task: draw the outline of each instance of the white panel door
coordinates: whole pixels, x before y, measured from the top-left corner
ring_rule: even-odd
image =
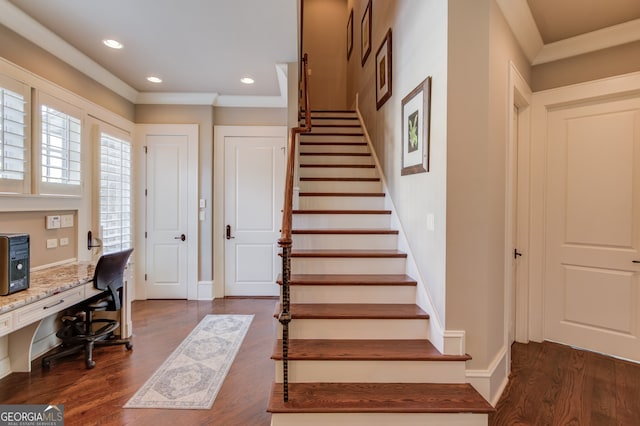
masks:
[[[279,289],[275,281],[281,267],[281,263],[278,253],[277,241],[280,235],[283,200],[285,163],[285,137],[247,137],[225,136],[225,240],[225,294],[229,296],[274,296],[279,294]]]
[[[640,99],[606,99],[584,105],[551,110],[548,117],[546,250],[544,296],[545,309],[544,338],[580,347],[640,361],[640,262],[640,229]]]
[[[187,233],[188,226],[187,215],[187,204],[188,137],[184,135],[146,135],[147,157],[147,188],[146,209],[147,213],[146,248],[146,294],[148,299],[186,299],[188,294],[187,265],[188,248]]]

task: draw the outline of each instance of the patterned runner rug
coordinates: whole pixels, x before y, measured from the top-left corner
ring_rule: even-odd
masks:
[[[207,315],[158,369],[124,406],[124,408],[201,409],[210,409],[253,319],[253,315]]]

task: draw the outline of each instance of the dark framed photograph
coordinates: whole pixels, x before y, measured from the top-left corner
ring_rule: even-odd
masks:
[[[353,14],[353,9],[351,9],[348,20],[347,27],[347,38],[346,36],[347,44],[347,60],[349,60],[353,49],[353,18],[354,12]]]
[[[369,55],[371,50],[371,38],[372,16],[371,9],[372,11],[372,1],[368,0],[361,22],[361,65],[364,66]]]
[[[380,109],[383,104],[391,97],[392,93],[392,34],[391,29],[389,29],[376,54],[376,104],[376,108]]]
[[[428,77],[402,100],[402,154],[401,175],[406,175],[425,172],[429,172],[430,140],[430,117],[431,95],[431,77]]]

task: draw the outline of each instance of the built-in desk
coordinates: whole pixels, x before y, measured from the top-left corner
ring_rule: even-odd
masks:
[[[50,319],[55,314],[97,294],[98,290],[94,289],[92,279],[95,266],[95,262],[76,262],[30,272],[30,288],[7,296],[0,296],[0,378],[12,372],[30,372],[31,366],[33,341],[43,320]]]

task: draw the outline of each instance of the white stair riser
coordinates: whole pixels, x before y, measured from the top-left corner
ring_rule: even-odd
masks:
[[[312,127],[311,134],[317,134],[350,133],[354,133],[361,134],[364,132],[360,126],[354,127],[348,126],[350,124],[355,124],[353,123],[347,123],[347,126],[340,126],[335,127],[334,125],[326,126],[330,123],[321,123],[314,126],[312,121]],[[305,136],[309,136],[306,133]]]
[[[380,193],[382,190],[382,185],[380,181],[300,181],[300,192],[324,192],[347,193],[352,192],[361,193],[359,192],[368,193]]]
[[[385,201],[384,197],[371,197],[319,196],[300,196],[299,201],[299,208],[305,210],[383,210]]]
[[[293,229],[389,229],[390,225],[390,214],[313,214],[295,213],[293,216]]]
[[[293,274],[404,274],[406,271],[406,258],[293,258],[291,262],[291,269]]]
[[[429,339],[428,319],[293,319],[289,326],[289,339]],[[282,337],[282,326],[278,325],[278,336]]]
[[[272,413],[271,426],[488,426],[488,414],[462,413]]]
[[[370,152],[367,145],[350,145],[346,144],[332,145],[315,144],[311,145],[305,144],[300,146],[300,153],[317,152],[346,153],[366,153]]]
[[[334,167],[336,168],[328,167],[304,167],[299,170],[300,177],[343,177],[352,178],[379,178],[376,168],[352,168]]]
[[[465,363],[458,361],[402,361],[380,360],[349,360],[345,361],[337,360],[290,360],[288,365],[289,377],[289,382],[294,383],[421,383],[465,383]],[[276,361],[275,374],[275,382],[283,383],[283,376],[282,361]]]
[[[387,303],[395,303],[408,304],[415,303],[416,293],[415,286],[406,286],[394,285],[384,286],[380,285],[372,286],[348,286],[294,285],[290,287],[291,303],[301,304],[306,303],[376,303],[380,304]]]
[[[366,142],[366,138],[362,135],[357,134],[351,135],[338,135],[316,134],[306,134],[300,136],[300,141],[309,142],[317,141],[320,142]]]
[[[398,236],[394,234],[366,234],[362,235],[352,234],[345,235],[333,234],[293,234],[293,247],[297,249],[374,249],[393,250],[397,248],[397,244]]]
[[[373,164],[372,156],[358,156],[336,155],[335,156],[329,155],[300,155],[300,164],[365,164],[369,165]]]

